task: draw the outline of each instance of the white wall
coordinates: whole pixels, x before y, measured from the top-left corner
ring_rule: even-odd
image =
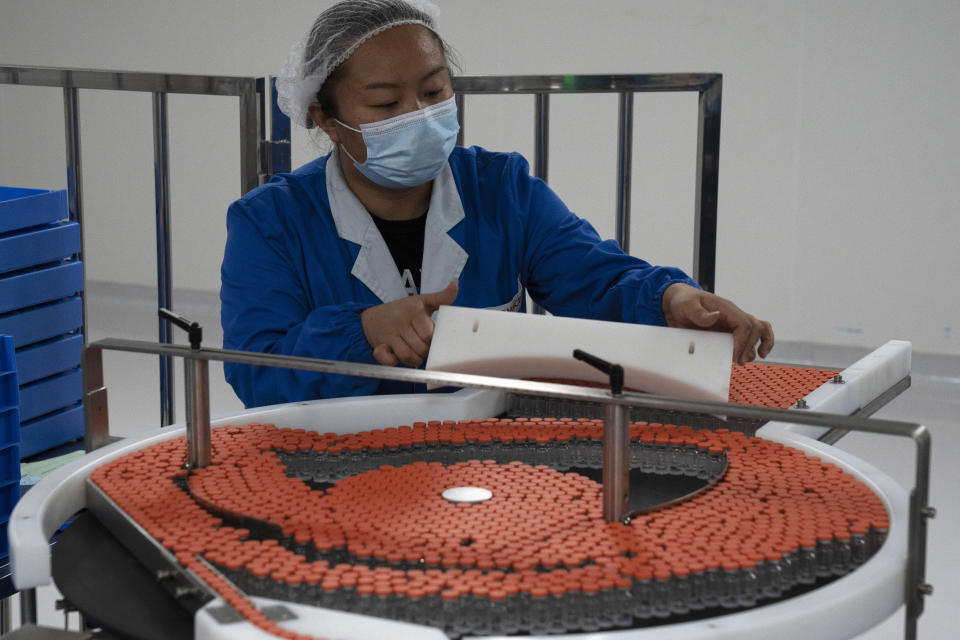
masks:
[[[461,53],[466,74],[599,73],[718,71],[724,74],[719,213],[718,292],[774,322],[779,339],[874,346],[892,337],[913,340],[917,350],[960,354],[960,297],[953,279],[960,275],[957,211],[960,127],[954,113],[960,101],[960,5],[955,0],[828,2],[803,1],[663,2],[560,0],[440,0],[442,31]],[[210,74],[263,75],[276,72],[289,45],[328,2],[284,1],[0,0],[0,63]],[[147,284],[155,282],[150,104],[147,96],[83,90],[81,97],[88,278]],[[236,99],[170,97],[174,287],[217,290],[225,207],[239,192]],[[636,97],[633,253],[690,268],[695,137],[695,96],[662,94]],[[567,95],[553,100],[550,181],[574,210],[592,220],[604,236],[613,234],[616,99]],[[59,90],[0,86],[0,185],[64,187],[62,113]],[[532,147],[532,97],[493,98],[468,98],[467,143],[530,154]],[[304,135],[295,139],[295,164],[315,153]]]

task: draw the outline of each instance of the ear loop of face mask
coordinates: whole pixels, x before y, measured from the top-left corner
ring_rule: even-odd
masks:
[[[362,131],[359,129],[350,126],[344,123],[337,118],[333,118],[334,121],[343,127],[350,130],[361,134],[362,138]],[[348,151],[343,143],[339,143],[339,147],[343,150],[354,163],[360,164]]]

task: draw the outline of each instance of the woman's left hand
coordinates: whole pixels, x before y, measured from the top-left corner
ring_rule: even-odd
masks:
[[[769,322],[760,320],[742,310],[729,300],[713,294],[682,283],[675,283],[665,290],[662,301],[663,314],[669,327],[712,330],[732,333],[734,339],[733,360],[741,365],[754,360],[758,354],[764,359],[774,346],[774,333]]]

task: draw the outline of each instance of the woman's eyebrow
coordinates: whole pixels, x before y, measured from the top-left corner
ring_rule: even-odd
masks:
[[[383,82],[375,82],[364,85],[363,88],[367,90],[380,89],[390,89],[397,88],[403,85],[405,83],[397,82],[381,81]],[[446,65],[438,65],[421,78],[421,82],[447,69]]]
[[[422,77],[420,81],[426,80],[435,75],[442,72],[447,70],[447,66],[443,65],[438,65],[433,69]]]

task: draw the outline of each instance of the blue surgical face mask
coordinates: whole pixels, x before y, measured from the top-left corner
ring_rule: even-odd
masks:
[[[340,145],[358,170],[371,181],[383,187],[396,189],[413,187],[435,179],[442,171],[455,145],[459,128],[455,98],[451,98],[431,106],[375,123],[361,124],[359,130],[336,120],[341,126],[361,133],[366,147],[366,162],[359,163]]]

